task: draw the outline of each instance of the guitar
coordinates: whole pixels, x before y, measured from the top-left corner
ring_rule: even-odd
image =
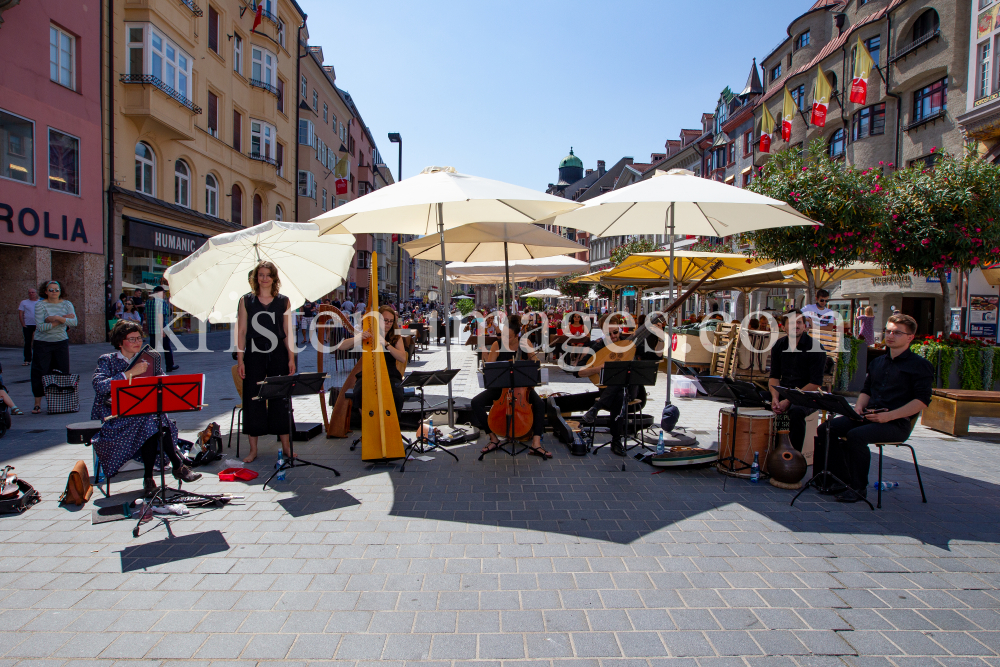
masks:
[[[619,340],[618,343],[609,342],[605,343],[595,351],[585,368],[591,368],[609,361],[630,361],[634,358],[636,350],[634,341]],[[601,387],[600,380],[600,373],[588,376],[588,377],[594,385]]]
[[[379,312],[377,273],[371,270],[370,277],[368,309],[362,323],[363,331],[370,334],[370,338],[363,342],[363,351],[361,356],[362,374],[364,385],[361,414],[362,420],[362,461],[401,458],[405,455],[398,415],[392,397],[392,387],[386,366],[385,349],[378,327],[382,327],[382,318]],[[372,265],[377,267],[377,253],[372,252]]]

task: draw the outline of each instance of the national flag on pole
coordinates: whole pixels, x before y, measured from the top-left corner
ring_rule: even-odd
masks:
[[[818,66],[816,78],[813,90],[813,103],[810,123],[815,126],[820,127],[824,127],[830,98],[832,89],[827,76],[823,71],[821,66]]]
[[[796,112],[797,106],[786,86],[784,89],[784,97],[782,115],[782,121],[781,132],[783,141],[789,142],[791,138],[792,126],[793,119]]]
[[[258,1],[257,3],[253,25],[250,33],[254,33],[257,27],[261,24],[262,20],[263,4]]]
[[[852,103],[865,104],[867,95],[867,83],[871,70],[875,65],[874,61],[867,49],[859,38],[857,41],[855,53],[855,63],[852,82],[849,99]]]
[[[333,171],[335,178],[335,190],[337,195],[347,194],[348,188],[348,181],[350,170],[349,155],[344,155],[336,164]]]
[[[764,104],[762,108],[763,113],[761,123],[761,132],[759,148],[761,153],[770,153],[771,136],[775,129],[775,119]]]

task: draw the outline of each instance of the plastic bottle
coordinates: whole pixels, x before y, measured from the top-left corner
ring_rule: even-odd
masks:
[[[656,454],[660,455],[664,454],[665,450],[664,435],[663,431],[661,430],[658,437],[658,441],[656,449]]]
[[[881,484],[881,490],[886,491],[899,487],[899,482],[891,482],[883,481]],[[879,490],[880,484],[876,481],[873,485],[873,489]]]
[[[433,418],[428,419],[428,441],[431,447],[435,446],[436,440],[434,431]]]
[[[760,479],[759,452],[754,452],[754,459],[751,465],[751,469],[750,478],[751,483],[758,483]]]
[[[276,481],[285,481],[286,470],[282,469],[284,465],[284,461],[283,450],[279,450],[278,458],[276,462],[275,466],[278,470],[276,477]]]

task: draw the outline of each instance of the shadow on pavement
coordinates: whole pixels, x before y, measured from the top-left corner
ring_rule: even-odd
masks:
[[[192,558],[228,551],[230,546],[221,532],[216,530],[177,537],[169,537],[163,540],[127,547],[120,552],[121,562],[121,571],[125,573]]]

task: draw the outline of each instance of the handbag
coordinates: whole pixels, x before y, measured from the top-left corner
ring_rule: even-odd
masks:
[[[91,483],[88,469],[85,462],[81,460],[76,462],[68,477],[66,488],[59,498],[60,503],[76,505],[83,505],[90,499],[93,493],[93,487]]]
[[[52,414],[79,412],[79,375],[65,375],[51,374],[42,376],[42,382],[46,399],[47,413]]]

